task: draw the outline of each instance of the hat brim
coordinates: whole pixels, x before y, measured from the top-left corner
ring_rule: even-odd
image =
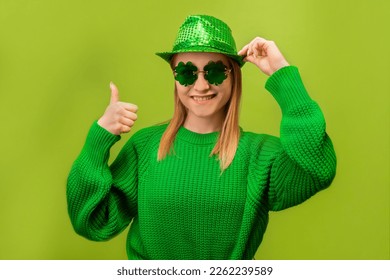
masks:
[[[218,53],[223,54],[231,58],[238,63],[241,68],[245,63],[243,60],[244,58],[244,56],[228,53],[218,50],[207,48],[209,49],[203,48],[201,49],[195,49],[187,50],[172,52],[157,52],[156,55],[160,57],[169,63],[171,62],[172,58],[175,54],[193,52],[203,52]]]

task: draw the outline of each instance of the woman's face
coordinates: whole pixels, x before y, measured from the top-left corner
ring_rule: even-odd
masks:
[[[179,81],[175,80],[178,97],[182,103],[187,109],[187,117],[186,122],[190,121],[193,122],[206,120],[217,125],[221,125],[225,117],[224,108],[231,96],[232,82],[231,73],[227,73],[227,77],[221,84],[217,85],[211,83],[206,80],[203,72],[197,73],[197,78],[194,83],[186,86],[181,84]],[[196,67],[198,71],[203,71],[205,66],[211,62],[216,62],[221,61],[228,68],[230,68],[227,57],[221,54],[215,53],[182,53],[174,56],[173,61],[173,65],[174,69],[180,62],[186,63],[191,62]]]

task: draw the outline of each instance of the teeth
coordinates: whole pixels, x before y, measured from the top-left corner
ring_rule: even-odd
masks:
[[[196,101],[204,101],[212,99],[214,96],[208,96],[204,97],[196,96],[191,97]]]

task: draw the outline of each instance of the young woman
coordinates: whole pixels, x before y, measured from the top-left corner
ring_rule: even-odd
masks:
[[[331,141],[326,133],[324,117],[319,107],[307,94],[296,67],[290,66],[275,44],[262,38],[256,38],[237,53],[235,44],[229,28],[225,23],[211,16],[197,15],[188,17],[180,28],[172,52],[157,53],[170,64],[175,82],[174,99],[175,105],[174,114],[169,123],[141,129],[129,139],[112,165],[108,166],[109,150],[120,138],[120,134],[129,132],[137,118],[137,106],[119,101],[118,89],[111,83],[111,101],[102,117],[92,125],[84,146],[69,175],[67,193],[69,216],[76,232],[92,240],[107,240],[121,232],[131,223],[126,246],[129,259],[252,259],[262,240],[268,221],[268,212],[281,210],[301,203],[319,191],[329,186],[335,176],[336,160]],[[254,64],[269,77],[265,87],[275,98],[282,110],[280,137],[243,131],[239,126],[238,115],[241,93],[241,68],[245,62]],[[261,118],[260,114],[254,111],[253,118]]]

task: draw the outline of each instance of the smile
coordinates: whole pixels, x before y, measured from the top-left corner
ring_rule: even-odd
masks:
[[[205,101],[213,99],[216,95],[217,94],[212,94],[214,95],[202,96],[192,96],[190,97],[196,101]]]

